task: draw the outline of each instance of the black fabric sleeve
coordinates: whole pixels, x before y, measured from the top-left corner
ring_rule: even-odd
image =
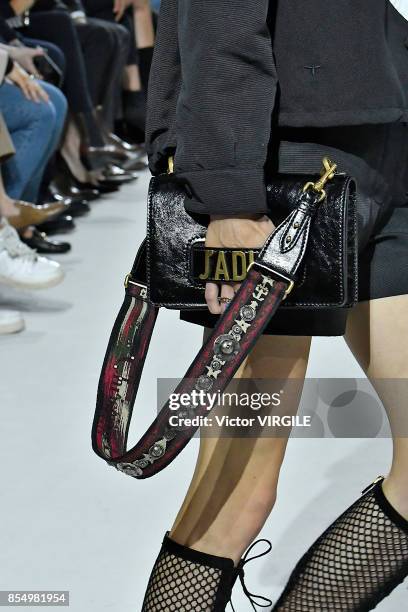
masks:
[[[178,41],[178,0],[161,0],[155,43],[148,85],[148,93],[146,127],[146,146],[149,162],[150,171],[155,175],[165,172],[167,168],[168,157],[175,154],[177,139],[175,121],[177,102],[181,85],[181,71]]]
[[[192,212],[212,214],[262,213],[267,211],[264,169],[270,136],[272,113],[275,101],[277,81],[270,34],[267,23],[269,0],[205,0],[179,0],[178,23],[180,57],[183,82],[176,111],[177,145],[175,160],[175,173],[190,187],[191,197],[185,207]]]
[[[155,174],[165,171],[167,156],[175,151],[175,170],[177,178],[184,183],[191,197],[186,202],[186,209],[192,212],[229,215],[247,213],[262,213],[267,211],[264,170],[271,130],[271,118],[275,100],[277,81],[270,34],[267,23],[269,0],[162,0],[157,37],[149,86],[147,129],[147,146],[150,170]]]

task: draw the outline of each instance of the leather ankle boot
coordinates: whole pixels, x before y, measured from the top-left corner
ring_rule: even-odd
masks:
[[[247,559],[246,555],[258,541],[253,543],[236,567],[232,559],[213,555],[195,550],[175,542],[166,531],[159,554],[152,569],[142,607],[142,612],[178,612],[182,611],[207,612],[224,612],[228,603],[231,599],[232,588],[239,576],[245,592],[250,599],[253,609],[255,610],[253,598],[259,598],[271,604],[270,600],[250,593],[243,584],[244,566],[247,562],[268,552],[270,548],[261,555]]]
[[[364,490],[361,497],[336,519],[315,542],[296,565],[289,579],[287,586],[273,610],[280,612],[314,612],[318,610],[326,610],[332,612],[367,612],[372,610],[400,584],[408,574],[408,521],[393,508],[385,496],[382,487],[383,477],[380,477]]]

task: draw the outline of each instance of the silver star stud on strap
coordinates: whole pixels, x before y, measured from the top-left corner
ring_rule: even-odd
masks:
[[[216,380],[218,376],[221,372],[221,370],[216,370],[214,369],[210,366],[206,366],[207,371],[207,376],[212,377]]]

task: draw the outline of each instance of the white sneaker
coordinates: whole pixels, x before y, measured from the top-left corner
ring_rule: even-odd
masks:
[[[19,312],[14,311],[0,310],[0,335],[9,334],[19,332],[23,330],[25,326],[24,320]]]
[[[37,289],[52,287],[60,283],[64,277],[63,271],[59,263],[44,257],[37,255],[36,251],[30,248],[21,241],[16,230],[6,223],[0,230],[0,283],[20,288]]]

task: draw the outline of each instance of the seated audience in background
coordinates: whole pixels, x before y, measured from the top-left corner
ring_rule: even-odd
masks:
[[[146,110],[146,93],[154,42],[154,29],[149,0],[82,0],[88,15],[99,18],[101,20],[121,24],[127,31],[129,35],[129,42],[126,67],[123,73],[123,118],[128,127],[132,130],[141,133],[144,140],[144,130]]]
[[[148,0],[86,0],[85,5],[79,0],[0,0],[0,283],[29,288],[53,286],[64,278],[61,266],[41,255],[68,252],[71,247],[69,243],[50,239],[50,235],[63,233],[75,229],[77,219],[91,211],[93,201],[116,191],[123,185],[137,179],[139,172],[146,169],[144,139],[147,86],[154,41],[155,20]],[[24,326],[21,315],[2,309],[0,293],[0,333],[16,332]]]

